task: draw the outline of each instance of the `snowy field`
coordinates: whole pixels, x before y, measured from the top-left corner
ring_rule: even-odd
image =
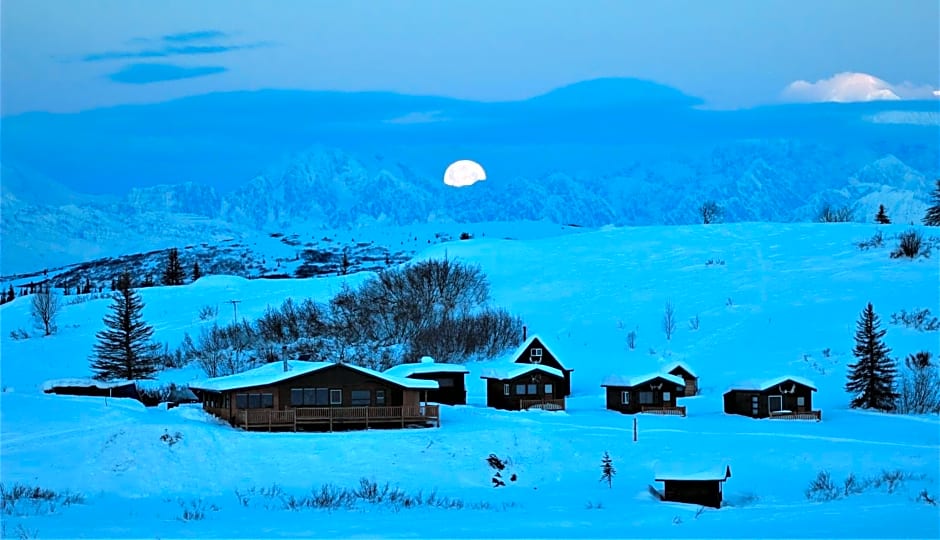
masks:
[[[513,232],[429,246],[420,256],[447,256],[480,264],[491,282],[493,301],[519,315],[573,373],[567,412],[508,412],[485,408],[485,386],[478,375],[497,361],[469,363],[469,406],[443,407],[441,428],[320,433],[247,433],[218,422],[195,406],[147,409],[135,401],[43,395],[42,384],[49,379],[90,376],[88,357],[110,303],[106,298],[63,307],[56,335],[44,338],[31,327],[28,297],[2,305],[0,472],[6,490],[16,483],[82,495],[81,502],[32,503],[22,500],[3,510],[3,536],[39,538],[653,538],[940,538],[939,509],[917,499],[921,491],[940,496],[940,422],[936,416],[911,417],[850,410],[843,387],[858,313],[872,301],[895,358],[925,349],[938,356],[938,335],[888,324],[892,312],[924,308],[939,313],[937,256],[912,261],[888,258],[894,243],[862,252],[854,243],[873,236],[874,224],[745,224],[607,229],[512,240]],[[187,332],[198,335],[201,306],[219,306],[218,323],[231,322],[231,300],[239,300],[237,316],[252,319],[286,298],[328,300],[345,279],[355,286],[365,275],[304,280],[251,280],[213,275],[186,286],[143,289],[144,319],[155,327],[155,339],[176,346]],[[688,417],[638,416],[638,441],[633,441],[633,417],[604,410],[603,377],[642,375],[681,359],[700,376],[700,396],[679,399]],[[815,382],[814,409],[822,409],[823,422],[755,420],[721,413],[722,395],[734,382],[795,375]],[[721,510],[659,501],[648,492],[658,470],[731,467]],[[333,509],[301,507],[305,497],[327,485],[356,489],[362,477],[396,487],[409,496],[436,494],[437,504],[368,503]],[[822,469],[841,487],[846,475],[875,479],[897,469],[906,477],[892,488],[883,483],[829,502],[809,501],[803,491]],[[506,461],[518,480],[494,490],[486,459],[491,453]],[[669,342],[659,325],[666,301],[674,303],[680,324]],[[205,376],[194,367],[160,374],[162,380],[181,383]],[[617,472],[611,488],[599,481],[603,452],[609,452]],[[14,341],[9,333],[22,327],[34,337]],[[637,331],[636,349],[626,347],[626,334]],[[881,226],[888,238],[908,227]],[[687,321],[697,316],[701,327],[693,331]]]

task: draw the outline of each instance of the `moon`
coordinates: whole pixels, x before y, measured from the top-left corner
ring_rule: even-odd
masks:
[[[444,174],[443,182],[447,185],[455,187],[464,187],[472,185],[476,182],[486,180],[486,174],[482,166],[477,162],[470,160],[458,160],[448,166]]]

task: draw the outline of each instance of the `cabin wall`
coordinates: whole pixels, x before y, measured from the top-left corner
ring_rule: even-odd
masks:
[[[614,410],[627,414],[641,413],[643,406],[652,407],[676,407],[678,398],[682,391],[680,386],[662,379],[662,388],[658,390],[653,390],[648,382],[635,387],[619,386],[608,386],[606,395],[607,409]],[[648,391],[653,394],[651,403],[640,404],[639,393]],[[622,394],[626,390],[630,395],[629,404],[622,404]],[[670,392],[670,399],[664,401],[663,392]]]
[[[319,407],[339,406],[346,407],[352,407],[352,390],[368,390],[370,394],[370,406],[379,406],[376,401],[376,390],[385,390],[385,402],[383,406],[403,406],[403,389],[386,381],[341,365],[338,365],[310,373],[278,384],[280,409],[292,408],[291,401],[291,388],[319,388],[338,389],[342,390],[342,405],[315,405]]]
[[[556,357],[545,346],[538,338],[534,338],[532,342],[516,359],[514,363],[532,364],[531,359],[530,350],[534,348],[542,348],[542,354],[541,360],[538,364],[557,369],[563,372],[564,380],[560,383],[559,390],[555,393],[560,397],[565,397],[569,396],[571,392],[570,371],[566,370]]]
[[[700,505],[716,508],[720,508],[722,499],[721,481],[715,480],[692,481],[684,480],[666,480],[664,483],[664,500],[669,501]]]
[[[797,385],[794,393],[783,393],[776,387],[764,391],[752,390],[736,390],[726,393],[724,397],[726,413],[758,418],[768,418],[770,414],[769,396],[781,396],[783,409],[795,412],[808,412],[812,410],[812,398],[813,390],[803,385]],[[755,415],[752,403],[755,396],[758,404]],[[802,407],[797,404],[798,397],[803,397],[805,401]]]
[[[440,388],[436,390],[427,390],[427,401],[451,405],[461,405],[466,404],[467,393],[466,388],[466,373],[436,372],[438,373],[427,373],[413,374],[408,378],[423,380],[433,380],[439,383]],[[453,382],[452,386],[446,386],[447,379]]]
[[[557,399],[564,399],[565,396],[562,391],[563,378],[539,372],[534,374],[530,373],[521,375],[512,379],[505,380],[493,379],[487,379],[487,406],[507,410],[521,410],[520,400]],[[517,394],[517,384],[537,384],[537,394]],[[551,394],[545,391],[545,384],[551,384],[553,388]],[[504,392],[504,384],[509,384],[510,395],[506,396]]]

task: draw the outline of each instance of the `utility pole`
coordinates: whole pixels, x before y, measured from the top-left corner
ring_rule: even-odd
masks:
[[[240,302],[239,300],[229,300],[231,301],[227,301],[233,305],[234,320],[237,324],[237,303],[241,303]]]

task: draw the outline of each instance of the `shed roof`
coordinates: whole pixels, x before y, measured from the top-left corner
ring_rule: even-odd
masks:
[[[288,371],[283,370],[283,362],[273,362],[241,373],[197,381],[188,384],[191,389],[217,392],[233,390],[274,384],[338,365],[346,367],[408,389],[439,389],[438,383],[434,381],[411,379],[386,374],[359,366],[329,362],[313,362],[295,360],[287,361]]]
[[[679,466],[671,469],[667,468],[661,471],[657,471],[655,475],[655,481],[666,481],[670,480],[687,481],[724,481],[731,476],[730,470],[730,466],[715,467],[703,469]]]
[[[508,380],[533,371],[540,371],[561,378],[565,378],[561,370],[540,364],[517,364],[513,363],[497,368],[493,368],[485,370],[481,373],[481,378],[486,379]]]
[[[75,387],[86,388],[90,387],[104,389],[115,388],[132,385],[136,385],[136,381],[130,380],[101,381],[89,378],[61,378],[57,379],[48,380],[43,383],[43,391],[47,392],[55,388]]]
[[[765,391],[788,381],[794,382],[808,387],[815,392],[817,389],[813,382],[807,379],[790,375],[786,375],[770,379],[762,380],[751,379],[739,382],[728,387],[725,393],[733,391]]]
[[[633,377],[628,377],[616,375],[612,375],[605,378],[600,386],[605,387],[634,387],[640,384],[651,381],[657,378],[661,378],[668,381],[683,387],[685,386],[685,381],[680,377],[664,373],[657,372]]]
[[[692,369],[685,362],[677,361],[679,362],[674,362],[666,367],[664,370],[666,373],[670,373],[678,368],[683,370],[693,377],[697,377]]]
[[[457,364],[437,363],[433,362],[406,363],[394,366],[384,371],[383,374],[399,377],[408,377],[415,374],[440,373],[469,373],[469,369],[466,366]]]

